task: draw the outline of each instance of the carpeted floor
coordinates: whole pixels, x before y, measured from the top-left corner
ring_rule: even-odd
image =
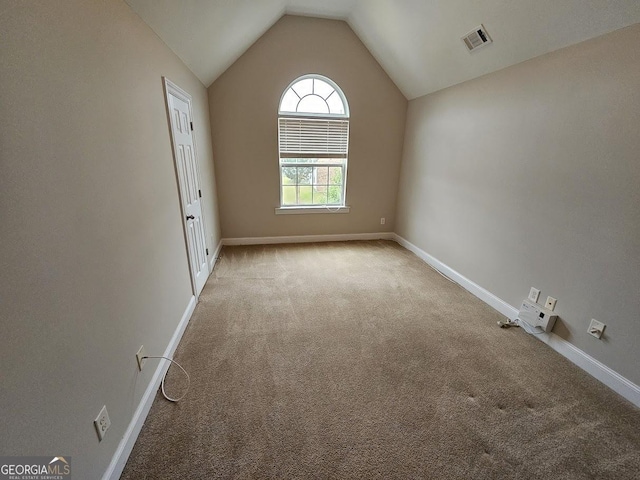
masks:
[[[457,285],[448,282],[411,253],[391,241],[227,247],[205,289],[175,357],[192,375],[189,395],[177,405],[157,397],[123,473],[121,479],[303,478],[556,479],[640,479],[640,411],[521,329],[500,329],[495,323],[503,317]],[[179,395],[182,382],[178,369],[171,369],[166,389]]]

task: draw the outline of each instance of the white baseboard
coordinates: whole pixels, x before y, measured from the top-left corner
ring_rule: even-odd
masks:
[[[223,245],[223,241],[221,238],[216,248],[211,257],[209,261],[209,273],[213,272],[214,267]]]
[[[329,242],[340,241],[363,240],[375,240],[379,239],[390,240],[395,240],[395,234],[391,232],[380,232],[376,233],[344,234],[322,235],[279,236],[271,237],[255,237],[233,238],[222,238],[222,245],[251,245],[274,244],[303,243]]]
[[[155,398],[156,393],[163,377],[169,367],[170,362],[161,359],[155,372],[147,388],[144,393],[128,427],[107,469],[101,480],[115,480],[119,479],[151,407]],[[192,315],[196,305],[196,301],[195,296],[192,296],[174,333],[163,355],[166,357],[172,358]]]
[[[542,341],[576,365],[640,408],[640,387],[589,355],[569,342],[551,332],[534,336]],[[397,234],[394,234],[394,240],[402,246],[411,251],[424,261],[450,278],[474,295],[507,317],[513,320],[517,318],[518,310],[501,299],[454,270]]]

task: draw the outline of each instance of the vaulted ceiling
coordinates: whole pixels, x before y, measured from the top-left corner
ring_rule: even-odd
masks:
[[[206,86],[212,83],[284,14],[292,14],[345,20],[409,100],[426,94],[635,23],[640,22],[640,0],[125,0],[131,7],[185,63]],[[492,44],[473,52],[468,52],[461,40],[462,36],[482,23],[493,40]]]

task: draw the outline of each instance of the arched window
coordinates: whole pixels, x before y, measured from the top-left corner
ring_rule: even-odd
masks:
[[[279,152],[281,207],[345,206],[345,201],[349,129],[349,109],[345,96],[337,85],[330,79],[317,74],[309,74],[294,80],[282,95],[278,111],[279,135]]]

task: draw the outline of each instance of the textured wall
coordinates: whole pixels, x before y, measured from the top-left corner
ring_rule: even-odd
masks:
[[[345,22],[292,16],[284,16],[220,77],[209,88],[209,95],[214,158],[219,192],[222,235],[227,238],[290,235],[356,233],[393,231],[396,196],[407,103],[404,97]],[[352,207],[350,214],[275,215],[274,210],[280,203],[277,130],[277,110],[282,93],[295,78],[308,73],[317,73],[329,77],[339,85],[348,99],[351,115],[346,202]],[[386,225],[380,226],[380,216],[387,219]]]
[[[155,365],[138,374],[135,359],[137,348],[143,343],[148,353],[162,354],[192,296],[161,76],[165,75],[193,95],[197,143],[202,173],[209,249],[219,241],[206,88],[125,4],[118,0],[94,2],[71,0],[63,1],[4,2],[0,16],[0,70],[0,222],[2,226],[0,245],[0,327],[2,331],[0,407],[0,451],[4,455],[71,455],[74,478],[97,479],[103,474],[155,369]],[[113,423],[103,442],[99,444],[92,421],[106,403]]]
[[[553,331],[631,380],[640,385],[640,294],[640,93],[640,25],[635,25],[415,100],[409,104],[398,204],[397,233],[512,305],[518,307],[532,285],[542,290],[542,303],[548,294],[558,299],[556,310],[561,319]],[[586,333],[591,317],[608,324],[604,339],[600,342]]]

